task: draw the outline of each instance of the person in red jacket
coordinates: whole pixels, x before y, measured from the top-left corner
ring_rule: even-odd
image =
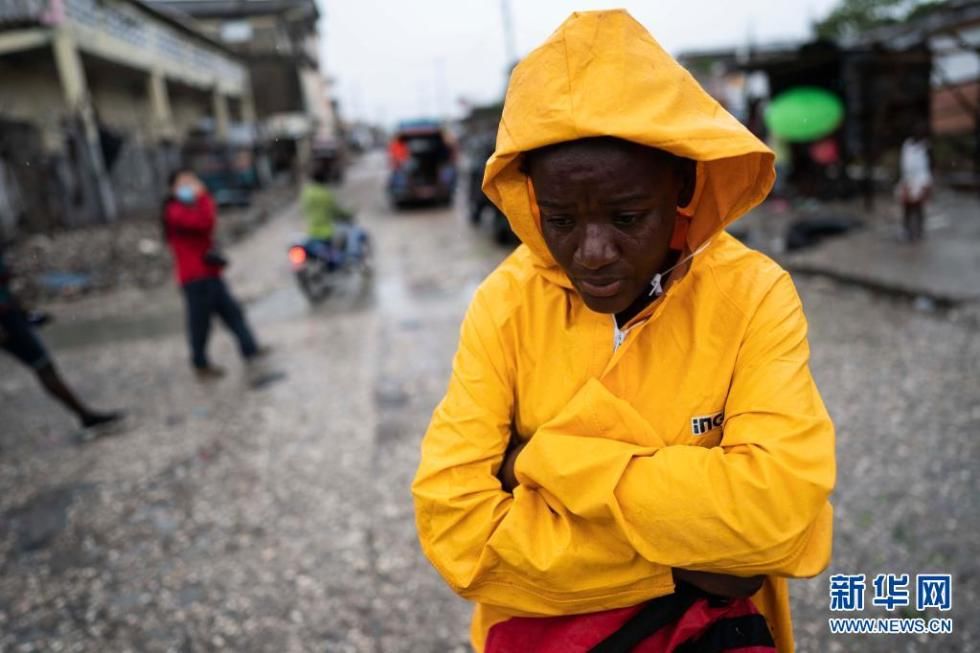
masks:
[[[216,314],[236,337],[243,358],[247,361],[263,353],[246,321],[243,311],[228,289],[220,274],[226,262],[214,247],[213,234],[216,224],[216,209],[214,201],[196,175],[191,170],[179,169],[172,174],[170,180],[170,194],[164,203],[163,218],[165,235],[175,261],[177,280],[184,292],[187,310],[187,322],[192,365],[198,377],[204,381],[224,376],[224,369],[210,363],[206,353],[212,315]]]

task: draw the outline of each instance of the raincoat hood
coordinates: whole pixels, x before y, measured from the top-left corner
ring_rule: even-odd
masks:
[[[521,167],[522,153],[551,144],[610,135],[697,161],[697,183],[688,211],[693,217],[688,236],[688,250],[693,251],[765,198],[775,181],[773,153],[703,90],[693,79],[626,10],[574,12],[554,33],[515,68],[510,79],[494,153],[487,165],[482,189],[507,217],[513,230],[530,249],[538,266],[559,272],[542,236],[532,189]]]

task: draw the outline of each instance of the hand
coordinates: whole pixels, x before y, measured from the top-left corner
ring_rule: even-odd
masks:
[[[25,311],[26,318],[29,324],[33,327],[40,327],[51,321],[51,315],[47,312],[36,310]]]
[[[707,572],[703,572],[673,568],[673,575],[675,582],[684,582],[712,595],[728,598],[747,598],[758,592],[762,586],[766,576],[739,577],[731,575]]]
[[[522,441],[516,435],[512,435],[508,448],[505,454],[503,462],[497,476],[501,482],[504,490],[511,493],[519,483],[516,477],[514,469],[518,455],[522,452],[528,441]]]

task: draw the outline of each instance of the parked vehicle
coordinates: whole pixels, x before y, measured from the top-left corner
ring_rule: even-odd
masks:
[[[468,156],[469,161],[467,179],[467,205],[470,222],[474,227],[489,226],[490,232],[495,242],[502,245],[512,244],[519,241],[512,231],[506,217],[489,199],[482,190],[482,184],[485,164],[494,151],[494,143],[492,139],[475,143]]]
[[[328,181],[338,183],[343,181],[346,163],[346,154],[341,144],[335,140],[324,140],[315,141],[312,150],[312,161],[314,165],[320,165],[324,166],[328,172]]]
[[[373,273],[373,245],[368,233],[355,225],[350,225],[346,229],[347,242],[340,244],[305,237],[293,243],[288,250],[288,256],[299,286],[301,290],[311,304],[316,304],[327,298],[346,280],[358,275],[364,283]]]
[[[389,145],[389,157],[390,173],[387,186],[390,201],[397,208],[420,202],[433,202],[447,205],[451,203],[456,183],[457,173],[455,148],[439,124],[428,121],[414,121],[401,124]]]
[[[495,150],[495,132],[488,132],[481,135],[473,135],[467,140],[466,157],[466,193],[467,211],[471,225],[476,228],[488,228],[494,241],[502,245],[512,245],[520,241],[512,231],[506,217],[489,199],[482,190],[482,184],[486,162]]]
[[[220,140],[210,131],[200,129],[192,134],[183,148],[183,158],[187,167],[195,171],[219,206],[249,206],[252,192],[268,181],[264,154],[254,130],[245,125],[232,125],[226,140]]]

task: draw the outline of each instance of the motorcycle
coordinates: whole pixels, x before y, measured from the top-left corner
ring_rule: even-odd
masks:
[[[362,283],[373,275],[373,246],[369,234],[359,227],[351,226],[346,229],[346,242],[339,244],[335,242],[313,239],[308,237],[295,241],[288,250],[288,257],[301,291],[311,304],[318,304],[328,297],[346,280],[356,275],[361,277]]]

